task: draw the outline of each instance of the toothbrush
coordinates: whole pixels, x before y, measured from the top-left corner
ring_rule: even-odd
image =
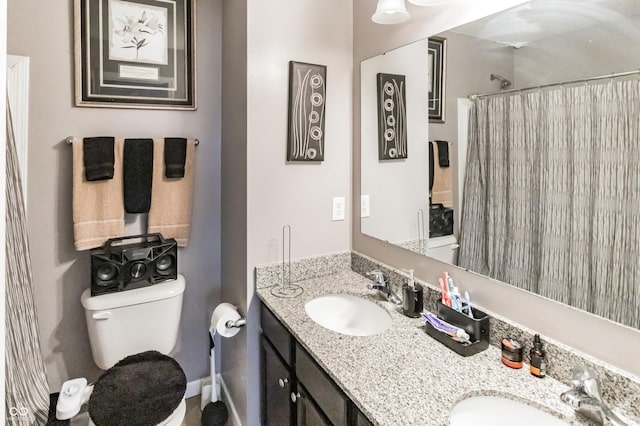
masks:
[[[467,304],[468,310],[468,315],[470,318],[474,318],[473,314],[472,307],[470,300],[470,296],[468,291],[464,291],[466,292],[464,293]]]
[[[448,306],[445,288],[444,282],[442,278],[439,278],[439,282],[442,294],[441,299],[442,304],[446,305]]]
[[[453,291],[453,298],[455,301],[456,308],[455,308],[458,312],[462,313],[462,309],[463,305],[462,304],[462,300],[457,286],[454,286]]]
[[[454,289],[455,289],[454,283],[452,278],[447,274],[448,283],[449,289],[449,297],[451,301],[451,305],[450,306],[455,310],[459,312],[461,311],[461,309],[458,298],[457,299],[455,293]]]

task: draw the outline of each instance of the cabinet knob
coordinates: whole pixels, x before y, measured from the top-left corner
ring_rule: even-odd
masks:
[[[285,387],[288,382],[288,378],[284,377],[286,378],[280,378],[278,381],[280,387],[283,388]]]
[[[301,397],[301,394],[299,392],[297,393],[292,392],[291,395],[291,401],[294,403],[296,403],[298,399],[302,398]]]

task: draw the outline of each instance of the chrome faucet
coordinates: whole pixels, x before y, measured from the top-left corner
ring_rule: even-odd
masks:
[[[603,402],[599,392],[597,377],[594,371],[585,366],[579,366],[574,369],[572,380],[573,387],[560,395],[561,400],[572,408],[577,412],[600,425],[609,426],[629,426],[623,421]]]
[[[378,270],[374,270],[366,274],[373,278],[373,284],[369,284],[368,287],[370,289],[374,289],[380,291],[388,301],[394,303],[392,304],[401,305],[402,303],[401,299],[394,293],[390,286],[389,279],[382,271]]]

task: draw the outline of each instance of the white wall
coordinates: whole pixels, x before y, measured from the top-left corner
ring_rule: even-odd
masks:
[[[332,196],[344,196],[351,201],[351,140],[352,42],[351,5],[343,0],[276,0],[268,2],[257,0],[250,2],[248,25],[248,204],[249,266],[281,260],[282,225],[289,224],[292,229],[292,258],[298,258],[350,249],[350,219],[353,209],[351,203],[347,203],[347,217],[345,221],[331,221]],[[290,60],[326,65],[325,160],[320,163],[296,162],[286,163],[287,116],[288,100],[288,72]]]
[[[418,210],[423,209],[425,224],[428,224],[428,144],[426,111],[428,110],[428,71],[427,62],[428,46],[426,38],[362,62],[360,67],[362,110],[362,136],[361,173],[363,178],[362,193],[370,196],[370,216],[362,219],[361,224],[363,233],[394,243],[418,239]],[[377,74],[381,72],[389,74],[405,75],[407,126],[407,158],[395,160],[378,160]],[[356,204],[355,215],[360,213]]]
[[[351,201],[352,73],[352,4],[341,0],[275,0],[267,2],[259,0],[224,1],[223,102],[223,299],[236,304],[248,315],[248,326],[236,338],[223,341],[223,376],[244,425],[259,425],[259,302],[255,296],[254,269],[256,265],[281,260],[282,225],[289,224],[292,228],[292,258],[299,258],[347,250],[350,246],[352,205],[347,202],[346,221],[331,221],[332,197],[342,196]],[[290,60],[326,65],[325,160],[320,163],[286,163],[286,150],[288,94],[288,72]]]

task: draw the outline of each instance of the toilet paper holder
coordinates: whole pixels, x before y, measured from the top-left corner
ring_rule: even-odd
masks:
[[[228,320],[225,324],[226,328],[240,328],[246,325],[246,318],[242,317],[236,320]]]

